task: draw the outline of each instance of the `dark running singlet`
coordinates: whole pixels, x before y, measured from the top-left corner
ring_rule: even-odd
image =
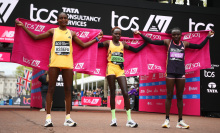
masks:
[[[176,74],[180,74],[185,75],[185,48],[183,43],[181,40],[179,44],[174,44],[173,40],[171,40],[170,47],[169,45],[167,56],[167,73]]]

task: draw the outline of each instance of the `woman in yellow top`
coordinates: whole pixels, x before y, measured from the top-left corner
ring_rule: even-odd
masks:
[[[117,80],[122,91],[122,92],[124,99],[124,103],[126,108],[127,116],[127,121],[126,126],[131,127],[136,127],[139,125],[131,119],[130,103],[127,91],[127,83],[124,71],[124,66],[123,64],[124,60],[123,56],[124,52],[124,48],[134,52],[136,53],[138,52],[146,46],[146,43],[143,44],[137,48],[130,46],[124,42],[119,41],[121,36],[121,29],[118,27],[114,27],[112,30],[112,40],[108,40],[98,44],[98,47],[107,47],[108,49],[108,57],[107,59],[108,61],[106,73],[107,78],[110,89],[110,103],[112,115],[112,120],[110,126],[117,126],[117,124],[115,114],[115,88],[116,90],[115,83],[115,79],[117,79]]]
[[[50,113],[51,113],[52,100],[55,88],[58,75],[60,71],[60,69],[62,69],[62,73],[65,91],[66,116],[65,119],[64,125],[67,126],[76,126],[77,123],[73,121],[70,117],[71,101],[71,88],[73,80],[73,59],[72,54],[73,50],[72,45],[72,40],[79,45],[85,48],[91,45],[103,37],[100,34],[97,38],[85,43],[80,40],[77,36],[75,32],[71,31],[66,27],[68,23],[68,15],[62,12],[58,14],[57,19],[59,26],[58,28],[54,28],[50,29],[42,34],[36,35],[27,29],[22,22],[15,20],[17,21],[15,21],[18,26],[21,26],[30,37],[35,40],[43,39],[48,37],[53,36],[52,47],[50,55],[49,73],[49,77],[50,77],[47,95],[46,100],[46,111],[47,111],[45,127],[51,127],[54,125],[51,121],[51,117]]]

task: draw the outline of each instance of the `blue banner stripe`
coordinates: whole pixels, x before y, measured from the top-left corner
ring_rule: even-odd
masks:
[[[32,90],[31,89],[31,93],[36,93],[41,91],[41,88],[40,87]]]
[[[158,81],[160,82],[155,82],[145,83],[141,83],[140,82],[139,87],[151,86],[160,85],[165,85],[166,83],[166,81]],[[192,78],[186,78],[186,83],[189,82],[196,82],[200,81],[200,77],[194,77]]]
[[[45,70],[42,70],[36,74],[32,76],[32,80],[38,77],[44,73],[45,73]]]
[[[139,96],[139,99],[166,99],[166,95],[152,95],[150,96]],[[188,95],[183,95],[183,99],[200,99],[200,94],[186,94]],[[176,99],[176,95],[175,96],[174,94],[173,99]]]

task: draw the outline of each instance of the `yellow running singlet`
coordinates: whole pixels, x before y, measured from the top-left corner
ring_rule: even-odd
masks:
[[[58,28],[54,28],[54,31],[52,43],[52,47],[50,55],[50,62],[49,67],[67,68],[72,69],[73,69],[73,58],[72,51],[73,53],[72,42],[72,38],[71,31],[69,29],[65,30],[60,30],[59,27]]]

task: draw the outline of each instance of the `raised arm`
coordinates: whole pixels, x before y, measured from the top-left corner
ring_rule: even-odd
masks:
[[[54,30],[52,29],[49,30],[41,34],[37,35],[32,32],[26,28],[22,22],[20,21],[15,20],[15,22],[17,25],[18,26],[22,27],[24,30],[32,39],[37,40],[43,39],[48,37],[52,35],[53,35]]]
[[[213,34],[214,36],[214,31],[209,31],[209,33],[205,39],[203,40],[204,41],[199,44],[193,44],[185,41],[184,43],[185,47],[187,47],[193,49],[200,49],[204,47],[208,40],[209,39],[210,39]]]
[[[99,43],[98,44],[98,48],[103,47],[109,47],[109,45],[110,41],[109,40]]]
[[[98,38],[94,38],[94,39],[90,41],[85,43],[80,40],[77,36],[75,32],[71,31],[72,37],[74,41],[75,42],[82,47],[85,48],[100,40],[102,38],[102,34],[101,33],[96,37]]]
[[[138,34],[147,42],[151,44],[160,45],[165,45],[165,44],[164,40],[152,40],[149,38],[145,36],[138,31],[133,32],[136,34]]]
[[[142,45],[136,48],[133,47],[129,45],[123,41],[122,44],[123,42],[124,48],[136,53],[143,49],[147,44],[147,42],[143,43]]]

